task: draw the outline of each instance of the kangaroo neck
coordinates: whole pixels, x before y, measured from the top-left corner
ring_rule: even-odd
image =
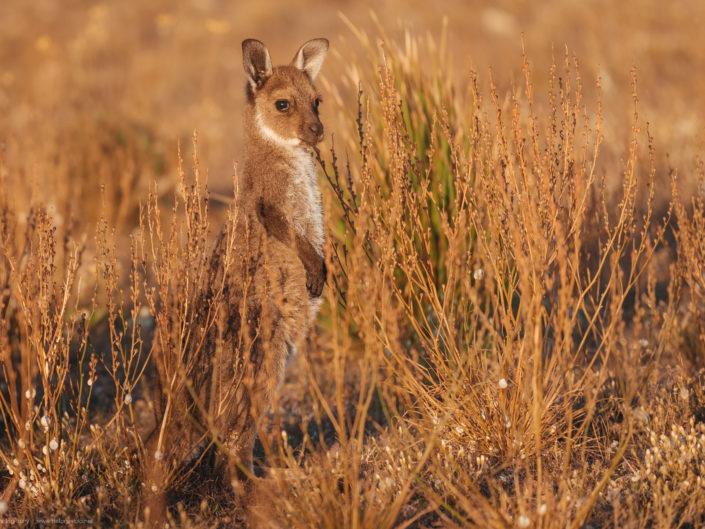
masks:
[[[298,181],[309,179],[315,180],[315,166],[313,162],[313,149],[297,139],[284,138],[265,125],[254,108],[249,108],[245,115],[245,138],[244,169],[247,177],[259,178],[275,172],[280,178],[286,175]],[[256,173],[251,175],[246,173]]]

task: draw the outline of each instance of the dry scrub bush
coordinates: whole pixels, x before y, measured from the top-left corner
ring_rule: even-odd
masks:
[[[702,524],[703,477],[705,455],[705,426],[703,422],[705,399],[702,371],[691,378],[680,377],[672,383],[655,389],[649,397],[649,406],[641,407],[642,423],[635,442],[624,462],[625,471],[609,485],[604,499],[612,505],[614,524],[626,527],[655,527],[660,528],[698,526]]]
[[[94,325],[101,311],[80,304],[85,289],[92,290],[94,300],[101,286],[84,284],[87,274],[79,274],[86,245],[86,235],[76,238],[62,222],[61,228],[39,199],[32,204],[28,218],[18,213],[14,197],[7,193],[7,166],[2,162],[2,219],[2,328],[2,386],[0,405],[3,421],[3,448],[1,453],[7,477],[1,500],[10,506],[8,515],[15,520],[61,519],[80,520],[123,517],[130,507],[130,491],[134,483],[134,468],[126,448],[114,435],[112,425],[122,422],[122,401],[113,413],[104,409],[108,419],[101,424],[94,423],[97,411],[90,406],[97,400],[103,408],[108,407],[106,385],[121,387],[131,384],[108,374],[116,375],[116,351],[102,351],[102,339],[96,339]],[[118,292],[117,283],[112,282],[109,287]],[[108,280],[117,281],[113,273]],[[99,258],[94,265],[103,264]]]
[[[705,276],[704,272],[705,268],[705,171],[701,158],[696,166],[700,193],[693,197],[690,205],[683,203],[678,192],[678,181],[674,172],[672,179],[672,185],[678,228],[674,233],[678,250],[679,277],[685,285],[684,303],[685,307],[682,312],[681,332],[684,345],[683,349],[691,363],[698,367],[702,367],[705,357]]]
[[[80,263],[81,247],[66,237],[63,243],[45,208],[38,204],[31,209],[24,231],[19,229],[14,209],[6,192],[6,173],[2,166],[2,189],[0,193],[3,266],[1,270],[2,292],[0,334],[3,385],[0,400],[4,429],[9,445],[2,453],[3,465],[12,478],[2,494],[6,502],[18,486],[25,505],[43,508],[49,503],[63,504],[84,485],[76,476],[83,461],[78,443],[80,434],[86,427],[87,416],[83,401],[90,398],[91,388],[85,384],[95,376],[96,358],[91,359],[88,373],[80,372],[77,378],[70,373],[71,355],[85,358],[87,341],[86,321],[75,305],[76,271]]]
[[[549,71],[548,112],[537,111],[529,66],[524,59],[524,90],[503,99],[490,83],[490,105],[484,102],[474,74],[467,101],[433,71],[428,78],[416,53],[419,43],[407,41],[401,49],[387,43],[376,82],[358,113],[360,167],[350,163],[341,171],[334,151],[327,175],[335,196],[331,251],[339,306],[332,313],[332,328],[347,338],[331,345],[336,385],[328,405],[341,447],[318,458],[302,488],[281,480],[282,508],[290,523],[306,526],[385,527],[417,523],[432,509],[448,526],[509,526],[579,527],[588,520],[607,524],[612,507],[601,501],[606,485],[619,474],[626,449],[634,444],[634,406],[639,403],[665,348],[672,345],[677,281],[670,282],[667,298],[658,299],[649,261],[662,242],[669,217],[653,219],[654,149],[639,120],[635,78],[632,140],[622,168],[599,166],[601,112],[599,98],[591,114],[584,105],[577,61],[566,55],[564,65]],[[384,415],[378,440],[398,457],[388,470],[368,461],[380,450],[368,441],[361,410],[367,411],[375,397]],[[356,373],[358,407],[347,417],[342,415],[345,371]],[[623,181],[621,197],[605,196],[605,177]],[[687,505],[703,504],[703,489],[698,489]],[[391,497],[385,485],[389,476],[397,476]],[[293,472],[297,459],[283,458]],[[347,343],[351,330],[360,345]]]
[[[235,245],[248,246],[247,240],[237,240],[238,210],[232,206],[214,245],[211,240],[207,182],[201,174],[194,135],[194,182],[188,183],[179,157],[180,198],[176,195],[170,226],[165,230],[157,193],[150,193],[138,242],[138,260],[144,268],[146,302],[155,321],[151,348],[158,391],[155,395],[158,422],[146,445],[141,451],[144,486],[156,492],[178,491],[188,485],[189,477],[209,452],[210,446],[220,447],[223,440],[220,436],[227,434],[219,424],[228,421],[228,414],[246,413],[240,389],[250,383],[246,368],[252,343],[251,337],[261,331],[256,322],[244,322],[234,328],[231,322],[245,314],[244,299],[237,297],[235,305],[230,297],[236,294],[228,289],[229,275],[242,272],[242,289],[247,291],[248,283],[241,263],[236,263]],[[215,494],[226,501],[230,483],[216,482],[214,486],[225,490]],[[223,340],[233,341],[239,353],[230,358],[224,358],[232,349]],[[207,489],[196,485],[197,494],[204,494]],[[204,480],[205,474],[196,474],[196,479]],[[142,507],[157,508],[149,504]]]
[[[191,344],[201,333],[200,323],[215,321],[203,311],[219,309],[217,303],[195,302],[210,272],[207,204],[200,184],[198,162],[195,158],[195,184],[187,186],[179,158],[180,191],[185,205],[176,196],[171,231],[164,235],[157,191],[149,194],[139,230],[132,234],[129,258],[119,257],[117,229],[104,217],[98,223],[95,240],[95,274],[80,271],[86,236],[79,245],[69,231],[58,231],[53,218],[38,201],[26,221],[18,215],[3,185],[0,201],[2,208],[2,304],[3,384],[0,403],[9,449],[1,454],[9,479],[1,498],[12,506],[10,514],[20,519],[81,519],[109,525],[136,519],[137,494],[140,489],[145,456],[142,449],[145,410],[135,409],[136,396],[144,392],[140,385],[154,343],[169,353],[158,358],[173,364],[159,365],[157,371],[181,392],[192,367],[184,359],[185,351],[197,357],[198,349]],[[96,279],[88,306],[80,306],[84,278]],[[167,476],[165,486],[173,487],[177,477]],[[0,174],[5,185],[8,171],[3,163]]]
[[[683,376],[682,360],[703,361],[703,197],[688,204],[677,195],[678,181],[674,173],[673,217],[655,218],[653,207],[656,151],[639,115],[634,81],[632,135],[621,166],[601,162],[601,101],[584,102],[577,60],[568,55],[548,72],[547,93],[536,94],[528,61],[524,58],[522,86],[506,96],[471,73],[463,91],[442,74],[450,61],[443,45],[408,37],[402,46],[387,41],[381,56],[368,36],[353,28],[370,53],[351,66],[348,86],[327,86],[334,99],[359,92],[358,116],[348,110],[341,141],[349,158],[341,164],[339,148],[320,158],[329,184],[325,191],[330,230],[327,256],[331,277],[318,330],[313,331],[298,384],[306,411],[297,425],[283,431],[280,407],[259,431],[266,474],[260,491],[270,518],[293,527],[582,527],[675,527],[704,523],[702,379]],[[225,351],[222,334],[227,300],[220,283],[228,272],[237,211],[230,210],[216,246],[204,181],[196,158],[193,186],[179,169],[180,192],[170,213],[153,190],[142,209],[140,229],[132,234],[130,259],[120,259],[120,234],[107,219],[98,228],[96,259],[99,272],[90,309],[79,305],[81,247],[71,233],[54,233],[51,219],[38,204],[24,232],[4,190],[0,191],[2,211],[2,362],[3,460],[14,473],[3,472],[4,498],[14,516],[88,517],[103,525],[134,522],[139,511],[135,498],[154,455],[144,449],[136,402],[149,351],[171,411],[186,397],[204,420],[196,436],[158,446],[167,465],[156,481],[180,501],[176,525],[193,526],[238,520],[239,512],[218,489],[223,485],[189,465],[173,465],[193,448],[216,444],[218,412],[199,396],[205,351]],[[667,240],[671,229],[678,257],[662,289],[649,262]],[[88,426],[96,379],[109,382],[111,403],[99,426]],[[179,425],[184,416],[166,412],[157,433]],[[212,251],[225,244],[221,272],[212,271]],[[621,181],[620,196],[606,196],[609,180]],[[36,385],[36,409],[21,396]]]

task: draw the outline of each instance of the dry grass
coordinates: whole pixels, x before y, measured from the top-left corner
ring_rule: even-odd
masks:
[[[705,170],[695,142],[670,145],[680,133],[648,124],[646,116],[666,113],[636,69],[622,86],[586,75],[579,59],[561,48],[536,60],[517,52],[513,84],[498,70],[447,75],[457,57],[446,36],[386,35],[384,20],[370,33],[343,17],[347,39],[328,62],[336,73],[322,80],[334,146],[321,148],[321,184],[327,211],[329,280],[319,321],[259,433],[260,507],[272,523],[294,527],[589,527],[682,528],[705,526],[705,274]],[[0,410],[2,419],[0,516],[38,526],[42,519],[85,520],[103,527],[139,525],[146,457],[142,446],[153,424],[150,389],[154,376],[174,381],[172,395],[177,398],[191,388],[191,359],[218,349],[224,319],[210,255],[221,226],[232,227],[238,212],[209,199],[207,171],[194,153],[192,170],[168,147],[185,134],[174,120],[171,135],[156,121],[137,125],[138,102],[97,120],[90,110],[56,101],[69,125],[32,132],[33,120],[12,112],[0,160]],[[170,492],[170,522],[181,527],[242,525],[243,514],[204,458],[200,466],[176,466],[162,479]],[[81,71],[98,56],[78,41],[72,49]],[[189,32],[162,13],[154,13],[157,31]],[[486,24],[500,30],[509,23],[495,12]],[[192,147],[200,156],[219,143],[206,130],[207,148]],[[209,33],[228,34],[228,29],[210,18]],[[193,65],[201,59],[191,49],[183,60]],[[104,14],[91,11],[90,20],[99,25]],[[130,72],[147,87],[148,74]],[[102,57],[118,67],[124,58]],[[693,101],[694,118],[704,101]],[[615,100],[630,111],[618,114]],[[134,49],[121,41],[114,49]],[[90,74],[81,85],[88,94]],[[35,41],[36,53],[48,44]]]

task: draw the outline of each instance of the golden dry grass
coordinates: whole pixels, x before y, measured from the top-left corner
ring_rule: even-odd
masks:
[[[144,439],[153,422],[150,404],[152,343],[168,344],[176,358],[192,347],[207,308],[209,325],[218,326],[217,299],[207,306],[200,296],[215,236],[238,212],[209,197],[208,187],[232,197],[232,161],[237,159],[243,87],[239,42],[254,35],[269,44],[277,63],[306,39],[326,32],[333,44],[321,80],[328,137],[321,148],[321,186],[326,207],[328,280],[320,321],[291,369],[276,406],[259,431],[258,461],[267,474],[259,508],[271,522],[292,527],[576,527],[688,528],[705,526],[705,217],[702,141],[705,128],[705,42],[697,28],[704,8],[682,1],[657,9],[648,1],[625,3],[451,3],[403,9],[393,2],[372,16],[359,6],[340,4],[343,15],[315,4],[288,11],[285,4],[234,6],[211,3],[130,5],[83,3],[62,10],[49,2],[0,6],[0,414],[2,418],[0,488],[2,520],[88,520],[101,527],[140,525]],[[170,478],[171,524],[181,527],[239,526],[244,514],[205,464],[176,470]],[[194,160],[188,170],[177,149]]]

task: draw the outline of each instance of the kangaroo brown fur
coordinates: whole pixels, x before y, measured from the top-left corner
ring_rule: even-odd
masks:
[[[245,137],[245,158],[238,185],[237,217],[231,232],[222,231],[215,248],[203,299],[213,299],[212,285],[223,284],[224,311],[218,326],[211,325],[204,336],[206,346],[188,379],[189,391],[168,395],[168,381],[160,377],[155,393],[157,427],[144,446],[149,465],[145,473],[147,522],[158,526],[167,512],[164,482],[169,463],[151,455],[163,453],[168,446],[179,464],[186,459],[195,444],[202,443],[210,430],[220,446],[227,483],[244,482],[246,491],[252,491],[253,466],[252,457],[258,422],[271,403],[273,395],[283,379],[287,360],[298,349],[317,313],[326,276],[323,248],[324,234],[322,207],[317,183],[313,147],[323,138],[323,127],[318,115],[319,95],[313,83],[329,46],[326,39],[315,39],[303,44],[289,65],[273,67],[266,46],[252,38],[243,42],[243,63],[247,77],[247,103],[244,115]],[[226,272],[224,262],[230,263]]]

